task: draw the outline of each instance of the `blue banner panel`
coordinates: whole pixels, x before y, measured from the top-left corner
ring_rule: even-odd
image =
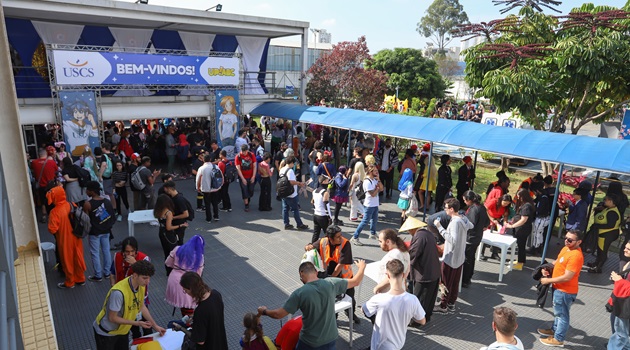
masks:
[[[624,114],[623,120],[622,120],[620,129],[619,138],[621,139],[630,140],[630,109],[625,109]]]
[[[170,55],[158,54],[144,54],[117,52],[92,52],[53,50],[52,55],[56,81],[58,85],[217,85],[226,86],[239,84],[239,58]]]

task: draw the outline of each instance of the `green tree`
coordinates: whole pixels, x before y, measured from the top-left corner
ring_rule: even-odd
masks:
[[[589,122],[602,122],[613,116],[615,111],[624,104],[630,102],[630,68],[626,63],[630,57],[630,39],[627,35],[629,17],[628,12],[613,7],[585,4],[572,10],[567,16],[555,17],[537,11],[531,6],[523,6],[517,16],[510,16],[504,19],[467,27],[463,31],[474,36],[485,36],[489,42],[466,50],[466,80],[472,88],[480,89],[477,95],[486,97],[502,111],[516,109],[523,120],[539,130],[558,131],[569,121],[572,133],[576,134],[582,126]]]
[[[370,65],[371,59],[365,38],[363,35],[357,42],[342,42],[333,46],[332,52],[321,56],[307,72],[310,77],[306,90],[307,99],[312,103],[318,102],[322,99],[336,107],[347,105],[353,108],[360,109],[377,110],[383,100],[383,96],[386,91],[387,75],[380,70],[365,68]]]
[[[410,99],[414,97],[424,98],[443,97],[447,84],[439,73],[437,64],[434,60],[423,58],[421,50],[406,48],[396,48],[393,50],[388,49],[382,50],[375,54],[372,60],[366,63],[366,67],[386,72],[389,77],[387,85],[390,94],[395,93],[397,85],[400,99]]]
[[[417,31],[426,38],[430,38],[437,46],[438,53],[444,53],[446,47],[452,40],[451,31],[459,25],[469,23],[467,13],[463,10],[463,6],[459,4],[459,0],[435,0],[426,11],[426,14],[417,25]]]

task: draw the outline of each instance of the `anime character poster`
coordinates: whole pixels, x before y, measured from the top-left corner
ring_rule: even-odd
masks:
[[[240,108],[240,104],[238,90],[220,90],[216,92],[216,120],[217,139],[220,147],[227,152],[227,159],[234,159],[236,155],[240,150],[235,150],[235,141],[238,136],[239,124],[238,112]]]
[[[59,96],[61,109],[63,133],[67,149],[73,157],[78,157],[82,155],[86,147],[90,147],[92,150],[100,144],[98,128],[98,117],[96,114],[96,97],[94,92],[90,91],[60,91]]]

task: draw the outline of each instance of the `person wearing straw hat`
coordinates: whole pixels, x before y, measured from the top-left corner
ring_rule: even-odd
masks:
[[[411,269],[410,273],[411,287],[409,291],[417,297],[426,313],[426,322],[430,321],[437,296],[440,276],[440,265],[436,240],[433,234],[426,229],[427,224],[413,217],[408,217],[398,232],[409,232],[412,236],[409,252]]]

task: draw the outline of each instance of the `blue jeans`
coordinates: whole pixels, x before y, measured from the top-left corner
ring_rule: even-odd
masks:
[[[336,339],[331,342],[318,347],[313,347],[305,343],[300,340],[299,339],[295,349],[298,350],[336,350]]]
[[[105,233],[97,236],[95,235],[89,235],[89,239],[90,253],[93,266],[94,270],[94,277],[98,278],[109,277],[111,268],[112,260],[110,253],[110,248],[109,233]],[[101,265],[101,259],[100,255],[101,251],[103,255],[103,265]]]
[[[299,196],[291,198],[292,197],[286,197],[282,199],[282,215],[285,226],[290,224],[289,219],[289,211],[292,211],[297,225],[302,227],[303,223],[300,217],[298,205],[298,200]]]
[[[554,321],[552,329],[554,332],[554,338],[559,341],[563,342],[565,339],[566,333],[569,327],[570,316],[569,312],[571,306],[576,299],[576,294],[570,294],[557,290],[553,290],[553,297]]]
[[[359,236],[365,225],[369,222],[370,226],[370,231],[371,235],[376,235],[376,224],[378,220],[378,206],[374,207],[365,207],[364,215],[362,220],[359,224],[352,237],[356,239],[360,237]]]
[[[615,329],[615,333],[611,337],[608,342],[607,350],[626,350],[630,349],[630,345],[629,334],[630,336],[629,325],[630,321],[627,319],[622,319],[618,317],[615,317],[614,325]]]

